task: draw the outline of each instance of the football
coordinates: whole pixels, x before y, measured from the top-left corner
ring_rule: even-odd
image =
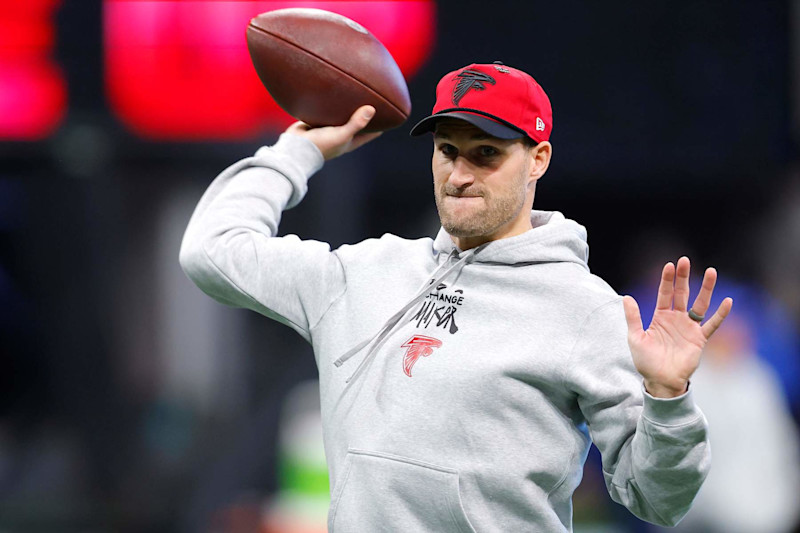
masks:
[[[312,126],[340,125],[345,123],[359,106],[369,104],[375,107],[376,113],[364,132],[382,131],[400,126],[409,116],[411,109],[410,99],[405,79],[393,58],[383,44],[361,25],[341,15],[323,10],[306,8],[291,8],[272,11],[258,15],[250,21],[246,33],[249,52],[258,76],[276,103],[292,116]]]

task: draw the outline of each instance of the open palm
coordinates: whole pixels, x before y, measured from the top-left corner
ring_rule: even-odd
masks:
[[[636,369],[643,376],[646,390],[652,395],[659,397],[673,397],[685,393],[690,378],[699,364],[702,351],[708,339],[721,324],[732,308],[732,299],[726,297],[712,317],[702,324],[692,319],[688,313],[690,262],[687,257],[681,257],[676,266],[668,262],[663,269],[653,318],[648,329],[644,331],[638,304],[632,297],[626,296],[623,301],[628,328],[628,341]],[[696,315],[704,316],[709,307],[717,277],[716,269],[708,268],[705,273],[701,288],[691,308]]]

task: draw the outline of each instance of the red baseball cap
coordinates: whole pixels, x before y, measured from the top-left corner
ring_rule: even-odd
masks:
[[[409,133],[414,136],[433,131],[438,120],[448,117],[464,120],[493,136],[504,139],[514,139],[526,136],[537,142],[548,141],[552,128],[552,111],[550,101],[541,86],[528,74],[498,61],[491,64],[472,64],[447,74],[439,81],[436,91],[437,98],[431,115],[417,123]]]

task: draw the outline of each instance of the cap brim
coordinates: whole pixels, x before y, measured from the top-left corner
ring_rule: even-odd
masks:
[[[515,139],[524,137],[525,133],[507,126],[489,118],[472,113],[466,112],[446,112],[428,116],[416,124],[412,129],[410,133],[411,136],[418,136],[435,130],[436,123],[443,118],[453,118],[463,120],[482,130],[492,136],[502,139]]]

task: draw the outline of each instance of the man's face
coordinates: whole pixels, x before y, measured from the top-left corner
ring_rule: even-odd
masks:
[[[451,236],[463,238],[478,238],[482,241],[493,240],[522,216],[529,217],[527,213],[521,213],[529,190],[529,174],[531,166],[529,150],[521,140],[504,140],[491,136],[462,120],[449,120],[438,123],[434,136],[434,150],[432,160],[432,167],[436,205],[442,225]]]

